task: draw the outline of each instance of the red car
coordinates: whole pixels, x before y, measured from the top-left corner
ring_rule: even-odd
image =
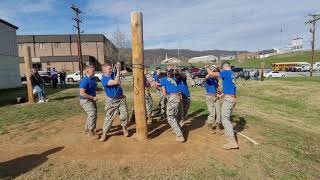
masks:
[[[198,68],[190,68],[189,71],[191,73],[197,73],[202,69]]]

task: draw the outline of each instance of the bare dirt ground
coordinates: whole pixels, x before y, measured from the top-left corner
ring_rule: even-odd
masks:
[[[205,168],[209,157],[228,167],[241,166],[241,162],[240,155],[248,152],[254,148],[252,144],[241,138],[239,140],[240,150],[226,151],[221,148],[225,141],[222,135],[208,133],[207,129],[204,123],[206,117],[200,117],[190,120],[185,130],[185,134],[188,139],[186,143],[179,143],[175,141],[175,136],[171,131],[169,126],[165,121],[149,124],[149,140],[142,142],[137,141],[134,136],[134,125],[130,126],[130,132],[131,136],[127,138],[123,136],[117,119],[115,121],[113,127],[110,132],[108,140],[102,143],[98,139],[94,139],[87,137],[83,130],[85,116],[79,116],[50,123],[37,123],[27,124],[15,129],[25,129],[22,131],[16,130],[8,135],[0,136],[0,162],[5,162],[9,171],[13,177],[21,173],[25,173],[18,177],[22,179],[47,178],[57,179],[57,177],[64,178],[81,178],[81,167],[92,172],[83,174],[90,174],[97,178],[102,178],[106,176],[113,178],[124,177],[120,172],[138,168],[147,169],[149,172],[174,168],[189,169]],[[103,115],[98,118],[98,134],[101,134]],[[116,168],[116,172],[121,175],[109,174],[111,171],[100,167],[108,167]],[[243,133],[252,134],[251,128],[243,130]],[[42,168],[47,166],[47,172]]]

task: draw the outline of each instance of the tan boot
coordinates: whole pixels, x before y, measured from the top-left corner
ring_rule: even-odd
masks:
[[[213,123],[209,123],[207,124],[208,132],[214,134],[216,133],[213,129],[214,126]]]
[[[176,139],[177,142],[182,142],[180,143],[185,142],[185,138],[182,136],[177,136]]]
[[[227,138],[228,143],[223,146],[223,148],[227,150],[234,149],[238,149],[239,147],[234,137],[230,137],[232,138]]]
[[[215,131],[218,135],[223,135],[224,133],[222,126],[220,123],[215,123],[215,128],[216,126]]]
[[[107,140],[107,132],[105,131],[103,131],[103,133],[100,139],[101,142],[103,142]]]
[[[95,131],[93,130],[88,130],[88,132],[87,136],[93,138],[95,137]]]
[[[130,136],[129,135],[129,133],[126,127],[121,128],[123,129],[123,135],[126,137]]]

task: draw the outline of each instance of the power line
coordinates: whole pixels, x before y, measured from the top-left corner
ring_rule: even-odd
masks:
[[[310,76],[311,78],[312,76],[313,70],[314,58],[315,42],[315,38],[316,24],[318,20],[319,22],[320,18],[320,14],[309,14],[308,16],[312,18],[312,19],[304,23],[309,24],[313,25],[312,26],[310,29],[311,34],[312,32],[312,39],[311,44],[312,46],[311,59]]]
[[[71,5],[73,6],[69,7],[74,11],[75,15],[76,16],[72,19],[76,22],[76,25],[72,25],[77,29],[77,39],[78,53],[79,67],[80,73],[80,77],[83,78],[83,66],[82,53],[81,42],[80,27],[80,23],[82,23],[81,19],[80,18],[80,13],[82,13],[80,9],[74,4]]]

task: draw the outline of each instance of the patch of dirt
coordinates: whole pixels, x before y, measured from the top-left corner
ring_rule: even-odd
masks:
[[[182,143],[175,142],[175,136],[171,131],[169,126],[166,121],[149,124],[149,139],[142,142],[137,141],[134,134],[136,126],[132,125],[129,127],[131,136],[127,138],[122,135],[121,127],[119,125],[119,120],[115,120],[106,142],[101,142],[97,139],[87,137],[84,131],[85,116],[78,116],[66,120],[47,123],[34,123],[25,125],[25,130],[11,130],[9,134],[0,136],[0,168],[5,168],[15,175],[22,173],[32,174],[42,168],[32,168],[53,164],[55,169],[62,169],[67,163],[80,164],[84,164],[87,169],[99,168],[99,166],[110,166],[123,167],[130,166],[139,167],[139,166],[157,169],[185,167],[198,168],[197,161],[205,167],[209,156],[212,157],[223,164],[228,167],[241,166],[241,155],[247,154],[253,149],[253,145],[242,137],[238,137],[240,149],[232,151],[226,151],[221,148],[225,141],[223,135],[209,134],[204,123],[206,117],[200,116],[189,120],[185,133],[188,142]],[[255,127],[251,126],[243,129],[242,133],[254,136],[253,129]],[[101,134],[103,116],[98,116],[98,134]]]

